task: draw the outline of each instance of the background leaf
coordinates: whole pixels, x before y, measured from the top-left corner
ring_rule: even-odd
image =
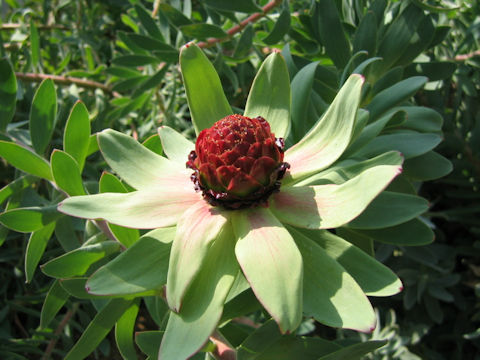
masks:
[[[39,86],[34,96],[30,113],[30,134],[33,146],[35,150],[38,154],[43,154],[45,151],[50,141],[55,126],[57,110],[57,100],[54,82],[50,79],[45,79]]]

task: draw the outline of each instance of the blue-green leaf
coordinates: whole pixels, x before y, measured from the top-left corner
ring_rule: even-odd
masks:
[[[132,303],[132,300],[118,299],[111,299],[97,314],[82,334],[80,338],[66,356],[64,360],[74,360],[86,358],[100,343],[110,331],[121,316],[128,310]]]
[[[50,141],[55,125],[57,110],[57,102],[56,93],[53,80],[49,79],[45,79],[40,85],[35,93],[32,103],[30,114],[30,134],[32,143],[35,150],[38,154],[43,154],[45,151]]]
[[[214,123],[228,115],[232,114],[232,110],[224,93],[220,80],[216,71],[212,64],[198,46],[192,43],[190,43],[182,47],[180,54],[180,64],[188,102],[195,130],[197,134],[203,129],[211,127]]]
[[[5,58],[1,58],[0,61],[0,131],[4,131],[13,118],[15,111],[16,104],[17,84],[16,78],[12,67],[9,61]]]
[[[290,81],[287,67],[282,55],[277,52],[272,52],[263,63],[255,77],[248,97],[244,114],[245,116],[253,118],[261,116],[268,121],[274,134],[278,137],[287,137],[290,126],[290,110],[291,100]]]
[[[50,168],[50,164],[43,158],[28,149],[27,148],[12,142],[4,141],[0,141],[0,156],[2,157],[13,166],[24,172],[49,180],[53,180]]]
[[[80,171],[82,170],[89,147],[90,129],[90,123],[88,111],[82,102],[78,101],[73,107],[66,124],[63,141],[64,145],[64,151],[72,156],[77,161]]]

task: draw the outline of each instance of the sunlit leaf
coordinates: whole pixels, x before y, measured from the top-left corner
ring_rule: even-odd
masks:
[[[55,126],[57,110],[57,103],[56,92],[53,80],[49,79],[45,79],[40,85],[35,93],[31,106],[30,117],[30,134],[33,146],[35,150],[38,154],[43,154],[45,151],[50,141]]]
[[[124,295],[140,293],[154,289],[160,289],[166,282],[171,243],[175,235],[175,228],[167,228],[154,230],[144,235],[134,244],[111,261],[96,271],[88,280],[87,285],[89,293],[96,295]]]
[[[0,141],[0,156],[4,158],[8,162],[20,170],[33,175],[49,180],[53,180],[50,168],[50,164],[44,159],[28,149],[15,143],[6,141]]]
[[[232,114],[232,110],[225,95],[218,75],[214,67],[199,47],[192,42],[182,47],[180,54],[180,64],[189,107],[191,114],[194,127],[197,134],[203,129],[211,127],[214,123],[228,115]]]
[[[88,111],[83,103],[79,101],[74,106],[72,109],[66,124],[63,141],[64,143],[64,151],[72,156],[77,162],[80,170],[82,170],[89,147],[90,129],[90,123]]]
[[[302,294],[303,272],[302,259],[293,239],[287,231],[268,209],[258,207],[247,211],[238,211],[232,214],[232,221],[235,233],[238,238],[235,251],[239,263],[246,277],[258,299],[279,325],[281,332],[290,332],[297,328],[301,320],[302,314]]]
[[[260,116],[264,117],[269,123],[274,134],[278,137],[287,137],[290,126],[290,105],[291,101],[290,84],[289,76],[285,61],[280,53],[274,52],[267,57],[261,66],[255,78],[249,93],[244,114],[245,116],[253,118]]]

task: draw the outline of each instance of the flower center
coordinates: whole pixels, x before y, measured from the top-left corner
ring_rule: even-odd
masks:
[[[235,113],[216,122],[212,127],[201,131],[196,141],[195,150],[190,153],[186,165],[195,171],[191,177],[197,191],[201,191],[205,200],[214,206],[221,206],[227,209],[237,209],[261,205],[268,206],[268,197],[280,189],[280,181],[289,167],[289,163],[283,162],[284,154],[284,142],[282,138],[275,138],[267,121],[260,116],[252,119]]]

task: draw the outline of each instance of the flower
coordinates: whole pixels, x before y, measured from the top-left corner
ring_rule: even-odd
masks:
[[[283,152],[283,143],[274,136],[287,137],[290,126],[290,82],[285,62],[280,54],[272,53],[263,63],[253,83],[243,115],[234,115],[225,97],[217,74],[203,52],[196,45],[188,44],[181,49],[180,61],[191,115],[198,138],[195,145],[171,128],[161,126],[159,134],[166,157],[154,153],[128,136],[112,130],[105,130],[98,135],[99,148],[110,167],[136,191],[125,193],[106,193],[68,198],[59,205],[59,211],[73,216],[90,219],[103,219],[112,224],[141,229],[176,227],[171,249],[166,287],[166,299],[171,311],[159,354],[162,359],[187,358],[199,349],[219,323],[225,303],[251,288],[263,308],[274,318],[283,333],[293,332],[306,314],[327,325],[370,332],[375,326],[375,315],[366,295],[387,296],[400,292],[401,282],[391,271],[365,253],[328,230],[343,226],[361,214],[368,205],[401,171],[402,157],[398,152],[389,152],[372,159],[331,167],[342,155],[350,143],[360,102],[363,79],[359,74],[350,76],[324,115],[304,138]],[[313,186],[318,179],[327,179],[336,171],[340,180]],[[192,168],[194,184],[190,179]]]
[[[221,206],[227,209],[237,209],[254,206],[266,202],[269,196],[280,188],[280,182],[289,166],[288,164],[283,162],[284,154],[284,141],[280,138],[275,138],[267,121],[261,116],[252,119],[235,113],[217,121],[212,127],[201,131],[196,141],[195,150],[190,153],[187,166],[196,172],[191,176],[197,190],[201,190],[205,200],[213,206]]]

